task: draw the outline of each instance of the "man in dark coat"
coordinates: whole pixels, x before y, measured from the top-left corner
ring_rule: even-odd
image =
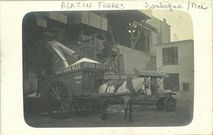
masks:
[[[135,91],[133,87],[132,78],[133,77],[128,76],[127,79],[126,88],[129,89],[130,93],[129,95],[124,96],[124,105],[123,103],[124,107],[124,118],[125,122],[127,120],[130,122],[132,122],[132,115],[133,105],[133,101],[135,97]]]

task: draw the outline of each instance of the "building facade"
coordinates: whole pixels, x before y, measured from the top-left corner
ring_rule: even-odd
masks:
[[[119,53],[120,57],[123,62],[120,62],[124,68],[122,72],[128,74],[133,73],[133,69],[136,68],[139,70],[155,70],[156,67],[154,51],[157,37],[157,30],[152,26],[145,22],[151,18],[142,12],[133,10],[135,11],[106,11],[62,12],[36,12],[27,14],[23,20],[23,67],[24,89],[24,93],[38,90],[40,86],[40,81],[45,78],[54,73],[63,66],[64,60],[58,57],[57,54],[67,58],[65,63],[72,64],[77,60],[86,57],[101,62],[105,64],[104,58],[109,56],[113,58],[116,53]],[[56,48],[52,49],[47,42],[53,40],[58,41],[66,47],[76,52],[77,56],[74,57],[69,55],[63,50]],[[114,62],[109,60],[109,64]],[[115,50],[119,48],[119,52]]]
[[[63,66],[63,59],[60,59],[48,45],[48,41],[55,40],[77,53],[75,57],[67,55],[65,51],[58,49],[57,51],[67,58],[68,64],[72,64],[80,58],[89,58],[101,62],[105,64],[104,58],[109,56],[113,58],[119,52],[120,63],[119,67],[123,67],[122,72],[120,73],[130,74],[134,73],[133,69],[135,68],[141,71],[158,71],[168,73],[170,74],[170,79],[164,80],[164,88],[173,90],[174,91],[185,91],[193,89],[193,40],[170,42],[170,25],[168,25],[165,19],[162,21],[150,15],[146,15],[143,11],[91,11],[89,12],[85,11],[83,12],[51,12],[31,13],[27,14],[23,20],[23,63],[24,93],[38,90],[41,80],[50,75],[55,73],[55,71]],[[109,58],[109,63],[119,63],[117,62],[112,62]],[[108,66],[113,68],[113,65]],[[174,80],[171,83],[170,80]]]
[[[171,35],[170,32],[170,27],[171,27],[167,22],[165,18],[162,20],[164,21],[162,21],[157,18],[153,16],[152,17],[152,18],[148,20],[147,19],[147,23],[151,25],[156,29],[158,34],[157,35],[157,43],[162,44],[162,43],[166,43],[171,41],[170,36]]]
[[[193,91],[194,87],[194,61],[193,44],[193,40],[184,40],[182,41],[178,41],[174,42],[164,43],[159,46],[156,47],[157,52],[156,55],[157,71],[162,72],[168,73],[169,74],[169,78],[164,79],[164,82],[161,87],[165,89],[169,89],[175,92],[188,91]]]

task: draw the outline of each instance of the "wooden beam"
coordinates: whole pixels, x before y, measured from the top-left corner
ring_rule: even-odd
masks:
[[[132,78],[136,78],[137,77],[136,74],[104,74],[103,78],[101,79],[106,80],[126,80],[127,78],[127,76],[131,76]]]

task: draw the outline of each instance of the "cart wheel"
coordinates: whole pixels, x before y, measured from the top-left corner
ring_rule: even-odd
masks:
[[[166,110],[167,111],[175,111],[176,107],[177,100],[175,98],[171,97],[170,97],[166,99],[166,104],[165,102]]]
[[[70,100],[71,94],[69,88],[65,83],[58,81],[59,82],[55,82],[50,85],[48,90],[47,97],[47,104],[48,110],[53,118],[64,118],[68,117],[68,114],[70,110],[70,106],[71,102]]]
[[[161,97],[160,100],[159,98],[156,104],[158,110],[163,110],[164,109],[164,105],[165,97]]]

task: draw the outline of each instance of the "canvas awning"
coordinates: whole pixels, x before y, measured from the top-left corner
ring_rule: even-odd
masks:
[[[48,43],[54,51],[59,57],[63,62],[65,67],[68,67],[69,65],[68,61],[65,55],[65,54],[70,56],[74,56],[76,53],[76,52],[67,47],[61,43],[57,41],[53,40],[54,41],[48,41]]]
[[[169,75],[165,73],[161,72],[153,71],[139,71],[136,69],[134,69],[134,72],[140,77],[150,77],[163,78],[169,77]]]
[[[169,75],[165,73],[153,71],[142,71],[144,72],[139,72],[139,76],[142,77],[151,77],[164,78],[169,77]]]

